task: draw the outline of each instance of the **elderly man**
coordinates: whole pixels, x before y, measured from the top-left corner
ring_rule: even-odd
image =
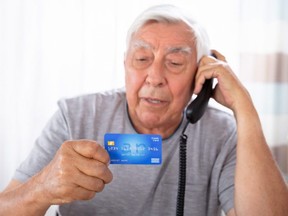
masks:
[[[150,8],[138,17],[128,32],[125,59],[125,89],[104,92],[67,99],[59,101],[59,110],[52,118],[37,141],[29,156],[16,171],[15,176],[0,197],[0,215],[43,215],[50,205],[59,205],[58,215],[127,215],[176,215],[178,183],[179,138],[183,129],[187,135],[187,164],[184,214],[196,216],[219,215],[222,208],[228,216],[275,215],[288,215],[288,195],[287,188],[265,142],[259,119],[248,92],[233,73],[222,54],[216,51],[212,51],[215,57],[210,56],[211,52],[206,34],[197,23],[173,6],[165,5]],[[111,164],[108,152],[103,147],[105,133],[136,134],[159,134],[162,138],[162,165],[121,165]],[[214,89],[212,97],[219,103],[233,110],[234,116],[208,106],[203,117],[195,124],[187,125],[184,111],[193,93],[199,94],[205,81],[212,78],[219,82]]]

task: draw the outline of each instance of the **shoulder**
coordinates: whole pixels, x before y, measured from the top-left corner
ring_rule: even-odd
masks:
[[[116,105],[126,100],[126,95],[125,90],[126,89],[123,88],[119,89],[115,89],[96,93],[90,94],[80,95],[75,97],[67,98],[60,99],[58,102],[58,105],[62,111],[71,112],[75,111],[80,112],[81,112],[84,108],[85,112],[94,111],[97,107],[101,108],[103,107],[108,108],[112,106],[110,105]]]
[[[237,133],[237,129],[236,122],[235,118],[231,112],[228,112],[222,109],[217,108],[209,105],[205,113],[201,119],[200,118],[199,124],[198,126],[201,131],[205,131],[205,134],[217,138],[223,137],[223,136],[227,138],[231,136],[235,136]]]
[[[208,106],[208,107],[204,116],[203,115],[203,120],[205,121],[209,121],[210,124],[217,124],[221,122],[223,124],[230,124],[235,125],[236,122],[232,112],[226,111],[223,109],[218,108],[213,106]]]
[[[70,98],[61,99],[58,103],[59,109],[64,122],[67,127],[71,137],[74,139],[83,139],[81,138],[99,140],[98,134],[104,134],[103,130],[106,131],[108,126],[111,122],[117,122],[119,126],[119,122],[123,121],[125,115],[126,105],[126,95],[124,89],[117,89],[108,91],[91,94],[81,95],[76,97]]]

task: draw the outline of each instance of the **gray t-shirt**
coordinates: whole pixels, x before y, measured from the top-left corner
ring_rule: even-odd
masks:
[[[176,204],[178,185],[179,148],[179,138],[187,119],[183,119],[182,123],[172,136],[162,141],[162,165],[109,165],[113,175],[113,180],[110,184],[106,185],[104,190],[96,195],[91,201],[78,201],[60,206],[59,211],[60,215],[79,216],[83,215],[136,216],[174,216],[176,211]],[[188,137],[187,144],[187,172],[185,206],[185,215],[202,216],[209,216],[220,215],[221,208],[227,213],[234,205],[234,175],[236,160],[236,127],[234,118],[229,114],[214,108],[208,107],[207,111],[197,124],[190,124],[185,131]],[[23,182],[37,173],[50,162],[61,145],[66,140],[91,139],[103,144],[105,133],[137,133],[131,124],[127,110],[126,95],[123,89],[94,94],[86,95],[59,101],[59,109],[47,124],[28,157],[16,171],[14,178]]]

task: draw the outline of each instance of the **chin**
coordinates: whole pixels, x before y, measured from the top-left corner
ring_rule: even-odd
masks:
[[[163,118],[163,116],[160,117],[159,115],[151,114],[141,114],[141,117],[139,118],[142,123],[142,125],[146,127],[148,130],[148,128],[152,128],[159,127],[161,123],[161,118]]]

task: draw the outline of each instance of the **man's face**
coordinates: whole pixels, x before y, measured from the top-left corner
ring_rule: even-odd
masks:
[[[137,131],[141,133],[159,133],[163,136],[170,136],[178,126],[181,121],[183,110],[190,99],[192,92],[192,83],[197,69],[196,56],[196,50],[194,44],[194,35],[185,23],[172,24],[167,24],[152,22],[145,25],[137,32],[132,36],[125,60],[125,76],[127,100],[131,119]]]

